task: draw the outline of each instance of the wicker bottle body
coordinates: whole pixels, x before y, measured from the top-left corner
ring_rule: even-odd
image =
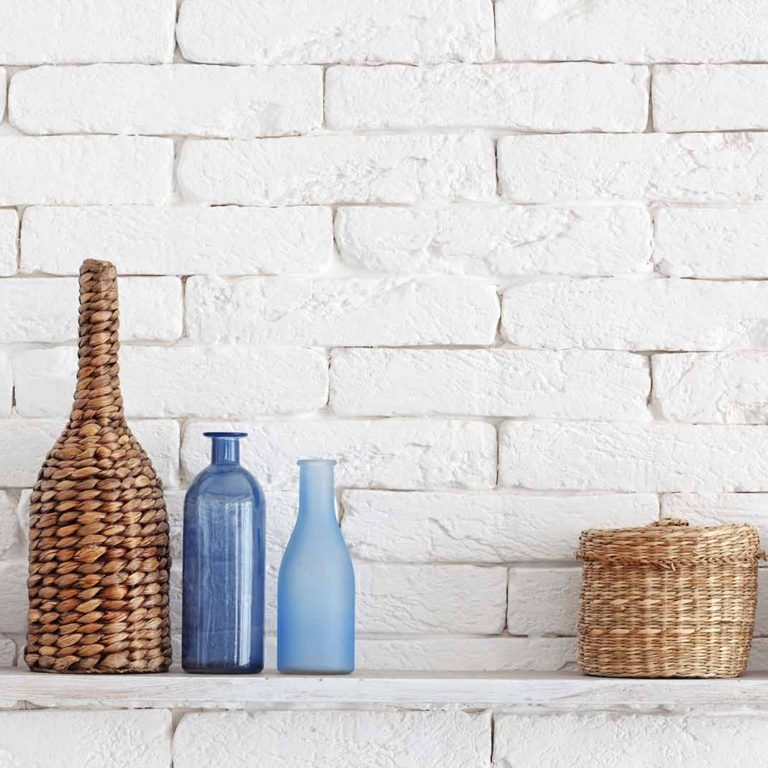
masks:
[[[30,507],[29,606],[26,662],[32,671],[93,673],[166,672],[171,662],[169,593],[169,529],[161,484],[145,453],[125,423],[119,385],[118,342],[119,314],[115,268],[107,261],[85,261],[80,271],[79,360],[75,399],[68,424],[46,458],[32,494]]]
[[[746,670],[755,618],[757,591],[757,562],[763,555],[756,530],[747,524],[691,528],[682,520],[664,520],[645,528],[584,531],[577,554],[583,562],[578,645],[579,665],[585,674],[612,677],[736,677]]]

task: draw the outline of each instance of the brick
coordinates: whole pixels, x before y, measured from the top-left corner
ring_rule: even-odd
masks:
[[[313,350],[297,348],[211,347],[182,346],[171,347],[123,346],[120,352],[120,379],[128,417],[151,418],[195,416],[226,417],[303,412],[324,408],[327,400],[328,382],[328,367],[325,355]],[[77,366],[77,355],[74,346],[29,350],[15,356],[16,410],[22,417],[37,418],[69,414]]]
[[[494,151],[491,139],[474,134],[465,135],[315,136],[230,142],[202,140],[183,144],[177,171],[178,185],[186,201],[208,204],[279,205],[353,203],[412,203],[421,201],[480,200],[495,196],[496,181]]]
[[[509,576],[507,616],[507,631],[513,635],[575,635],[577,628],[581,571],[580,567],[564,567],[543,569],[517,568],[510,569]]]
[[[500,139],[498,147],[500,183],[504,197],[522,203],[581,200],[677,200],[685,202],[732,201],[756,202],[768,199],[768,136],[762,133],[704,134],[673,134],[646,133],[633,135],[584,135],[514,136]]]
[[[595,712],[591,713],[518,714],[495,717],[493,761],[498,766],[624,766],[628,768],[647,766],[695,766],[699,768],[720,768],[733,762],[734,754],[742,766],[759,766],[763,760],[761,746],[768,733],[768,719],[761,713],[743,714],[682,714]]]
[[[599,352],[555,352],[501,349],[459,350],[335,349],[332,355],[330,406],[335,413],[346,415],[420,415],[424,414],[624,420],[648,420],[647,398],[650,392],[649,366],[645,357],[623,353]]]
[[[442,637],[422,638],[415,635],[405,638],[357,638],[356,643],[356,666],[358,670],[391,671],[395,672],[412,671],[468,673],[530,671],[549,672],[573,668],[577,658],[576,641],[572,638],[520,638],[504,637],[460,638]]]
[[[735,353],[653,355],[653,407],[661,417],[668,421],[707,423],[732,423],[765,424],[768,417],[768,354],[757,352],[733,352]]]
[[[305,133],[321,127],[323,118],[323,76],[321,67],[213,67],[182,64],[165,66],[97,64],[86,67],[42,67],[17,73],[12,79],[9,97],[9,121],[27,134],[64,134],[71,133],[181,135],[241,138]]]
[[[534,489],[604,490],[640,492],[676,492],[757,491],[768,490],[768,429],[763,426],[659,424],[651,425],[562,422],[505,422],[500,429],[499,483],[503,486],[516,486]]]
[[[672,61],[698,63],[705,62],[758,61],[768,59],[768,43],[761,31],[768,22],[768,8],[753,0],[738,0],[726,6],[714,0],[672,6],[649,0],[621,0],[596,6],[591,3],[550,3],[545,0],[496,0],[496,22],[498,51],[501,58],[515,60],[551,60],[626,61],[647,63]]]
[[[654,259],[662,273],[674,276],[704,278],[768,278],[768,265],[765,258],[765,242],[768,235],[768,212],[760,208],[703,208],[663,207],[655,210]]]
[[[335,222],[336,240],[342,260],[352,266],[379,272],[467,275],[471,276],[548,274],[613,275],[651,272],[651,229],[649,213],[642,207],[587,207],[581,208],[456,206],[432,209],[357,207],[342,207],[337,212]]]
[[[623,349],[628,350],[717,350],[742,347],[768,348],[768,336],[765,331],[768,320],[768,284],[761,282],[727,282],[668,279],[629,280],[606,278],[576,281],[543,280],[515,286],[506,291],[503,298],[502,333],[507,341],[521,347]]]
[[[5,69],[0,68],[0,118],[1,120],[5,113],[6,100],[7,84],[7,77]]]
[[[589,528],[620,528],[646,525],[659,517],[657,497],[650,494],[633,494],[585,496],[551,496],[492,493],[426,493],[347,490],[342,494],[342,530],[350,551],[360,559],[388,562],[484,562],[493,563],[571,560],[578,545],[580,531]]]
[[[14,549],[17,544],[20,540],[20,534],[18,521],[16,515],[16,504],[13,498],[7,492],[0,490],[0,558],[6,557],[10,551]]]
[[[75,278],[10,278],[0,281],[0,343],[31,342],[63,342],[77,339],[78,282]],[[141,277],[120,277],[121,340],[174,340],[180,337],[182,330],[182,288],[179,279],[168,277],[147,278]]]
[[[426,3],[415,0],[383,0],[362,6],[354,0],[297,0],[286,6],[278,0],[254,3],[249,0],[187,0],[181,7],[177,35],[182,54],[186,60],[219,63],[335,63],[341,61],[427,63],[455,60],[464,61],[486,61],[494,56],[493,6],[490,0],[448,0]]]
[[[26,635],[27,627],[28,595],[27,590],[28,566],[28,561],[25,556],[23,559],[0,560],[0,633]]]
[[[419,279],[396,278],[375,279],[293,278],[288,277],[224,279],[217,277],[192,277],[186,283],[186,321],[189,337],[194,341],[206,343],[287,344],[326,346],[384,345],[489,344],[494,341],[499,311],[498,297],[494,285],[451,278]]]
[[[768,107],[755,98],[755,94],[763,92],[768,85],[768,65],[728,65],[720,64],[715,66],[702,65],[690,66],[680,65],[654,67],[653,108],[654,130],[666,132],[703,131],[760,130],[768,128]]]
[[[15,209],[0,209],[0,276],[11,275],[15,273],[17,269],[17,245],[19,224],[18,215]]]
[[[140,62],[153,63],[169,61],[173,58],[176,5],[175,0],[101,0],[96,4],[87,0],[71,0],[53,5],[47,0],[5,0],[0,9],[0,63],[23,65],[46,63],[125,62]]]
[[[25,210],[22,229],[21,267],[24,272],[41,271],[54,274],[77,274],[82,261],[97,252],[113,255],[121,273],[190,275],[198,273],[232,275],[247,274],[310,273],[323,270],[333,254],[332,212],[328,208],[293,207],[280,209],[228,207],[201,208],[187,207],[117,207],[32,207]]]
[[[708,526],[746,523],[756,527],[763,543],[768,542],[768,495],[757,493],[717,493],[705,494],[678,493],[661,495],[661,515],[665,518],[681,518],[686,520],[692,525],[701,525]]]
[[[473,65],[449,65],[433,68],[418,68],[398,64],[378,67],[331,67],[326,76],[326,119],[329,127],[335,129],[384,129],[464,128],[487,127],[518,131],[578,132],[583,131],[642,132],[647,124],[649,77],[646,67],[610,66],[589,63],[557,64]]]
[[[0,166],[4,169],[0,179],[0,205],[54,204],[71,205],[104,204],[162,204],[167,201],[172,189],[174,155],[172,139],[137,137],[66,136],[36,137],[0,136]]]
[[[182,449],[182,462],[186,478],[192,478],[208,464],[209,441],[201,435],[205,431],[244,431],[250,433],[250,443],[259,448],[248,466],[266,489],[295,489],[299,478],[295,460],[308,456],[333,458],[340,462],[335,470],[339,487],[388,488],[411,490],[438,488],[489,488],[495,486],[496,468],[496,435],[494,427],[486,423],[449,420],[392,419],[371,421],[315,420],[244,422],[189,422],[185,427]]]
[[[16,644],[12,639],[0,637],[0,668],[5,667],[12,667],[16,665],[17,653]]]
[[[356,622],[358,631],[376,633],[419,632],[448,632],[495,635],[503,630],[506,601],[506,567],[484,568],[460,565],[449,566],[429,565],[392,565],[361,563],[356,565]]]
[[[13,398],[13,380],[10,357],[4,351],[0,350],[0,417],[4,418],[10,416],[12,408]]]
[[[24,711],[0,713],[0,754],[7,758],[6,764],[39,768],[54,768],[58,766],[98,764],[100,768],[165,768],[170,765],[172,721],[171,712],[166,710],[137,710],[116,711]]]
[[[33,420],[11,419],[0,421],[0,487],[30,487],[34,484],[45,457],[66,425],[63,419],[47,420]],[[132,421],[129,425],[149,456],[156,471],[166,485],[178,485],[179,439],[179,424],[173,421]]]

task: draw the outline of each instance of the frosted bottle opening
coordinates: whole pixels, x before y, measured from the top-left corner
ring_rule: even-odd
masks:
[[[297,465],[301,467],[306,466],[317,465],[324,466],[335,466],[337,463],[337,461],[332,459],[305,459],[297,461]]]

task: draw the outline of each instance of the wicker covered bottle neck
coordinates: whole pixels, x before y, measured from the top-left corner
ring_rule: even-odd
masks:
[[[70,422],[94,421],[102,423],[123,419],[122,397],[120,391],[118,355],[119,347],[119,310],[116,269],[109,261],[87,260],[81,265],[79,281],[79,329],[77,382]]]

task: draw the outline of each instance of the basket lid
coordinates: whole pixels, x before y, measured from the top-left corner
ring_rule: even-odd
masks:
[[[753,526],[746,524],[689,527],[686,520],[669,518],[656,521],[644,527],[616,529],[590,529],[582,532],[576,557],[581,560],[630,565],[654,565],[660,567],[674,568],[679,565],[722,564],[754,564],[765,556],[761,548],[757,531]]]

